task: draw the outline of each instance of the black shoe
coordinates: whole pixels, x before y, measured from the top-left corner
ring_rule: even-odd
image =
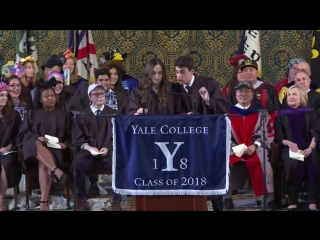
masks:
[[[97,183],[91,184],[93,183],[91,183],[89,191],[87,195],[87,198],[95,198],[99,196],[100,195],[100,191],[97,185]]]
[[[216,199],[211,200],[212,204],[213,211],[223,211],[223,197],[224,196],[220,195],[215,198]]]
[[[233,190],[232,193],[232,195],[236,195],[240,192],[237,190]]]
[[[298,200],[302,202],[307,202],[308,200],[308,194],[306,193],[302,193],[299,195],[299,199]]]
[[[233,209],[234,209],[234,207],[233,200],[231,199],[225,199],[224,202],[224,207],[226,210]]]
[[[262,205],[262,201],[260,199],[256,199],[256,204],[257,206],[261,206]]]
[[[268,202],[267,203],[267,208],[268,210],[275,211],[276,209],[274,201],[273,200]]]

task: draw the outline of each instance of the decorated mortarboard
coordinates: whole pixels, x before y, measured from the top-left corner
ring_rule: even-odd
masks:
[[[8,85],[4,82],[1,81],[0,84],[0,91],[8,91],[10,89]]]
[[[16,70],[16,74],[19,78],[23,76],[26,72],[26,68],[23,66],[20,67],[20,68]]]
[[[52,72],[50,72],[47,77],[47,80],[51,80],[49,79],[54,78],[58,81],[62,81],[63,83],[64,78],[63,74],[59,73],[61,72],[54,71]]]

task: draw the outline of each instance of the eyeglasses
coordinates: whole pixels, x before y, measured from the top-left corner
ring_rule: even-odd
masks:
[[[98,98],[98,97],[103,96],[105,96],[105,93],[101,93],[103,92],[99,93],[94,93],[89,95],[92,95]]]
[[[13,88],[18,87],[16,88],[21,88],[21,85],[19,84],[15,85],[9,85],[9,87]]]
[[[62,84],[64,83],[60,81],[56,81],[56,85]]]

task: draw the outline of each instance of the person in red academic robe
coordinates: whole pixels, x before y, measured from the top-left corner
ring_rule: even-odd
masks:
[[[268,134],[272,137],[274,137],[274,117],[276,116],[277,112],[280,108],[279,98],[273,86],[262,81],[258,79],[258,65],[256,61],[252,60],[246,60],[240,64],[240,68],[245,76],[247,81],[249,81],[253,86],[255,92],[255,96],[252,101],[253,105],[257,104],[268,110],[270,117],[268,124]],[[231,89],[227,97],[227,101],[232,105],[237,104],[236,94],[235,93],[235,89]]]
[[[296,71],[297,69],[297,64],[306,60],[299,58],[294,58],[290,60],[288,64],[288,69],[286,73],[287,77],[279,82],[275,85],[275,89],[277,93],[278,94],[279,94],[283,86],[290,83],[294,81],[293,79]]]
[[[264,193],[264,187],[263,176],[264,160],[266,165],[266,194],[267,207],[274,210],[274,185],[272,168],[268,158],[268,152],[273,141],[273,137],[264,136],[263,131],[267,132],[267,124],[269,116],[258,110],[262,107],[250,104],[254,96],[254,90],[252,84],[246,81],[241,81],[236,87],[236,98],[238,103],[229,109],[229,117],[231,124],[232,142],[231,146],[234,147],[243,144],[248,148],[243,152],[237,152],[232,149],[230,159],[230,182],[228,194],[225,197],[225,206],[233,207],[232,198],[232,191],[235,189],[239,189],[248,188],[251,184],[256,197],[261,197]]]
[[[282,87],[280,92],[278,95],[280,103],[284,105],[285,103],[284,99],[290,87],[295,84],[294,77],[293,75],[292,81]],[[297,63],[295,68],[295,72],[298,71],[303,70],[309,75],[310,79],[312,79],[311,74],[312,76],[310,64],[309,63],[305,61],[300,61],[302,62]],[[313,81],[311,81],[310,86],[310,90],[313,90],[319,93],[320,93],[320,85],[316,83]]]

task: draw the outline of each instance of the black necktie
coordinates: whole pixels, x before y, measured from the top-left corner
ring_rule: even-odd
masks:
[[[101,111],[102,110],[97,110],[96,113],[96,118],[97,126],[99,126],[99,115]]]
[[[189,95],[191,91],[191,87],[190,86],[186,86],[185,88],[188,94],[189,92]]]

